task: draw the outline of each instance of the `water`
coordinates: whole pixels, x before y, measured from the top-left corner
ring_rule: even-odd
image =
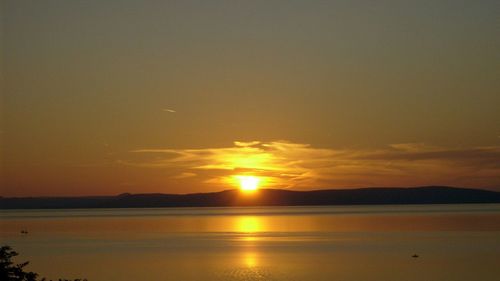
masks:
[[[289,281],[372,280],[378,281],[403,280],[484,280],[496,280],[500,274],[500,204],[472,205],[295,207],[117,209],[43,210],[0,210],[1,244],[8,244],[21,254],[18,261],[30,260],[29,269],[49,278],[71,278],[84,277],[92,281],[168,280],[189,281],[231,280],[238,281],[263,280]],[[19,232],[23,229],[30,231],[26,236]],[[419,258],[411,258],[416,253]]]

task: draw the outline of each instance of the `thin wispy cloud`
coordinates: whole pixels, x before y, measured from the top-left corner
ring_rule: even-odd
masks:
[[[287,141],[274,141],[270,142],[252,141],[248,142],[236,141],[230,147],[191,149],[141,149],[133,151],[132,155],[140,155],[140,159],[125,161],[129,165],[162,168],[180,171],[174,177],[178,179],[196,180],[212,184],[227,184],[230,177],[236,174],[252,174],[266,179],[266,187],[295,188],[355,187],[372,186],[406,186],[439,184],[444,185],[494,187],[500,185],[500,147],[448,148],[417,143],[395,144],[379,149],[335,149],[314,147],[308,144],[295,143]]]
[[[172,177],[175,179],[181,179],[195,177],[198,175],[196,173],[188,172],[185,172],[181,173]]]

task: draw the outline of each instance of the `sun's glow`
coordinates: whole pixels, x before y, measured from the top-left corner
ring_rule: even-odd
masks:
[[[251,268],[256,267],[258,264],[258,258],[256,253],[254,252],[245,252],[242,258],[243,263],[246,267]]]
[[[251,234],[252,233],[256,233],[262,231],[262,229],[261,220],[256,216],[242,216],[237,218],[236,232],[237,231],[243,233]]]
[[[247,176],[239,175],[241,176],[236,176],[237,181],[238,180],[240,187],[241,190],[244,191],[254,191],[258,189],[259,187],[260,182],[260,178],[255,176]]]

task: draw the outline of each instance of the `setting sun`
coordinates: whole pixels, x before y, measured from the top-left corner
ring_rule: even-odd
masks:
[[[239,181],[240,189],[244,191],[254,191],[258,189],[260,181],[260,179],[259,177],[251,176],[236,176],[237,180]]]

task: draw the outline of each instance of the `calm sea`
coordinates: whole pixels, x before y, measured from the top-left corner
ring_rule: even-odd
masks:
[[[467,205],[302,207],[196,208],[43,210],[0,210],[1,244],[8,244],[21,254],[18,261],[30,260],[29,269],[49,278],[71,278],[84,277],[92,281],[130,281],[147,280],[200,281],[223,280],[247,281],[254,280],[298,281],[347,280],[406,281],[499,280],[500,272],[500,204]],[[20,234],[23,229],[28,230],[29,234]]]

